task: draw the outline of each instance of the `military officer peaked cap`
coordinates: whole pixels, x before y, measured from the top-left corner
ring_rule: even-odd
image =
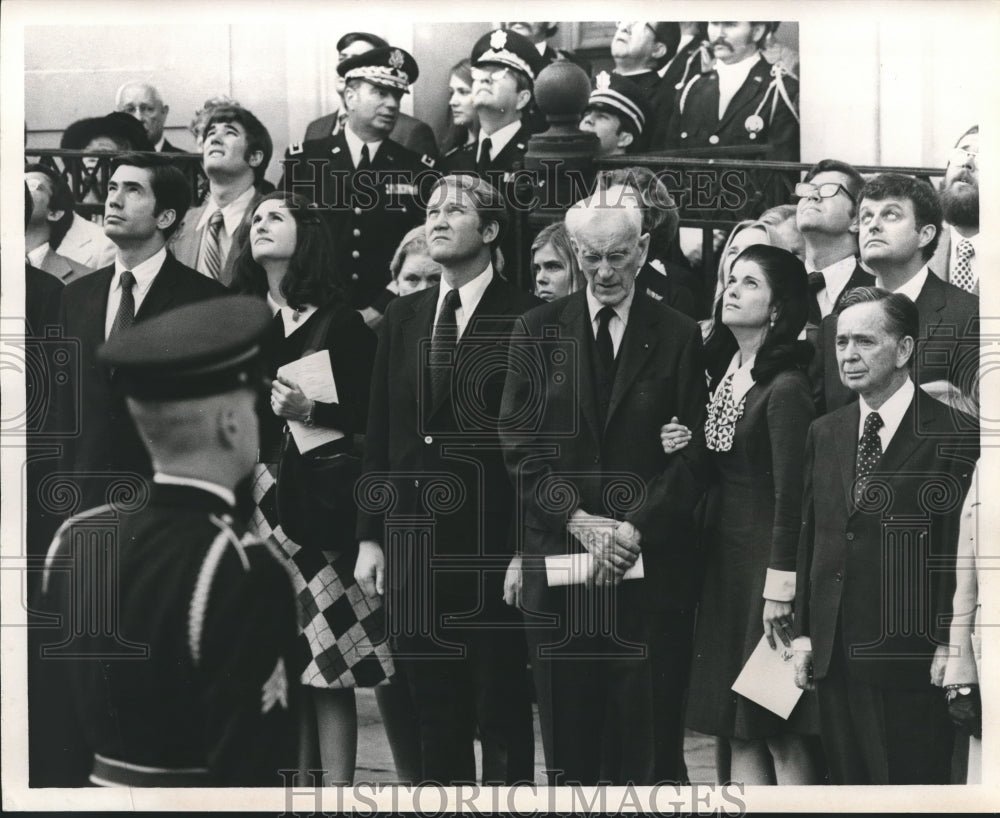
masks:
[[[543,60],[534,44],[522,35],[510,30],[496,29],[480,38],[473,47],[471,61],[473,65],[496,64],[503,65],[519,71],[533,81],[545,65]]]
[[[648,108],[641,89],[635,83],[620,75],[601,71],[595,79],[595,87],[589,96],[588,107],[603,108],[620,117],[624,125],[634,131],[639,136],[643,131],[648,113]]]
[[[243,295],[230,295],[189,304],[137,323],[112,337],[98,349],[98,359],[114,369],[116,383],[125,394],[139,399],[176,400],[214,395],[242,388],[257,389],[262,382],[263,370],[260,346],[272,320],[270,312],[262,299]]]
[[[409,53],[396,47],[389,46],[382,48],[375,48],[345,60],[338,64],[337,73],[346,80],[361,79],[375,85],[408,93],[408,86],[415,82],[419,74],[418,64]]]

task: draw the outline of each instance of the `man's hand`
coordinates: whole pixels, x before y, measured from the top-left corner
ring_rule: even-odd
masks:
[[[378,542],[365,540],[360,542],[358,555],[355,567],[354,576],[356,581],[366,595],[373,597],[377,595],[382,596],[384,591],[385,557]]]
[[[615,532],[619,525],[616,520],[596,515],[591,515],[578,508],[571,516],[567,523],[567,529],[598,562],[604,561],[604,555],[615,538]]]
[[[609,553],[609,561],[623,573],[633,566],[641,553],[641,533],[629,522],[625,521],[619,524],[615,532],[613,547]]]
[[[813,678],[813,654],[811,650],[796,650],[794,653],[794,679],[796,686],[803,690],[811,690],[815,689],[815,684]]]
[[[522,564],[522,559],[520,555],[514,555],[511,560],[506,571],[503,586],[504,601],[509,606],[516,607],[520,607],[521,595],[522,574],[521,570]]]
[[[763,611],[763,624],[764,634],[772,650],[776,648],[775,633],[786,647],[791,645],[791,634],[793,618],[792,611],[792,604],[788,602],[782,602],[765,599]]]

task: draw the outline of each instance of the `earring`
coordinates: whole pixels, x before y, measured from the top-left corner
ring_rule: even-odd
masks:
[[[770,329],[774,330],[773,329],[775,322],[775,321],[774,317],[771,317],[769,324]]]

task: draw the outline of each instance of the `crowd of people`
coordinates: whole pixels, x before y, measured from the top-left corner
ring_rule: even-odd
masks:
[[[53,409],[62,449],[58,466],[28,468],[29,552],[46,559],[31,584],[34,611],[62,614],[60,633],[32,628],[29,691],[32,786],[279,786],[279,770],[322,770],[324,784],[351,784],[357,755],[356,687],[374,687],[401,782],[513,784],[535,780],[533,701],[537,706],[549,785],[685,783],[684,728],[717,737],[717,780],[756,784],[950,784],[957,736],[972,737],[967,780],[976,781],[981,726],[976,541],[978,433],[978,127],[958,139],[940,186],[891,171],[866,178],[847,162],[826,158],[805,172],[790,201],[733,227],[707,277],[678,253],[679,211],[660,175],[639,166],[599,172],[589,193],[529,241],[534,292],[519,289],[509,184],[539,126],[533,83],[548,62],[577,58],[551,48],[552,23],[510,23],[482,36],[450,74],[451,127],[440,156],[431,128],[398,110],[420,70],[413,56],[373,34],[355,31],[338,41],[341,110],[322,118],[285,151],[277,190],[263,178],[275,148],[261,120],[230,98],[210,97],[191,123],[202,157],[204,191],[192,191],[162,134],[169,109],[155,87],[130,82],[117,91],[114,113],[68,127],[64,148],[115,152],[104,190],[96,174],[78,202],[53,165],[25,165],[28,334],[56,325],[79,346],[79,383]],[[797,59],[768,60],[775,22],[618,22],[611,46],[615,72],[597,74],[579,129],[596,133],[602,157],[642,150],[798,160]],[[783,715],[732,687],[760,650],[776,654],[801,694]],[[75,481],[73,515],[37,507],[41,482],[55,473]],[[80,612],[106,592],[115,596],[113,621],[84,628]],[[104,202],[103,227],[73,213],[86,202]],[[95,552],[92,531],[102,524],[114,531],[113,544]],[[123,479],[145,503],[120,498]]]

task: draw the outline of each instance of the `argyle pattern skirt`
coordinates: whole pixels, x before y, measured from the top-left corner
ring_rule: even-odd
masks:
[[[297,669],[302,684],[322,688],[373,687],[386,682],[395,673],[389,645],[385,637],[385,617],[381,599],[368,597],[355,582],[353,559],[344,558],[335,552],[300,547],[285,535],[277,519],[276,492],[277,464],[257,463],[253,478],[254,509],[250,528],[261,538],[270,539],[285,556],[285,565],[291,577],[296,595],[300,632],[296,654],[299,658]]]

